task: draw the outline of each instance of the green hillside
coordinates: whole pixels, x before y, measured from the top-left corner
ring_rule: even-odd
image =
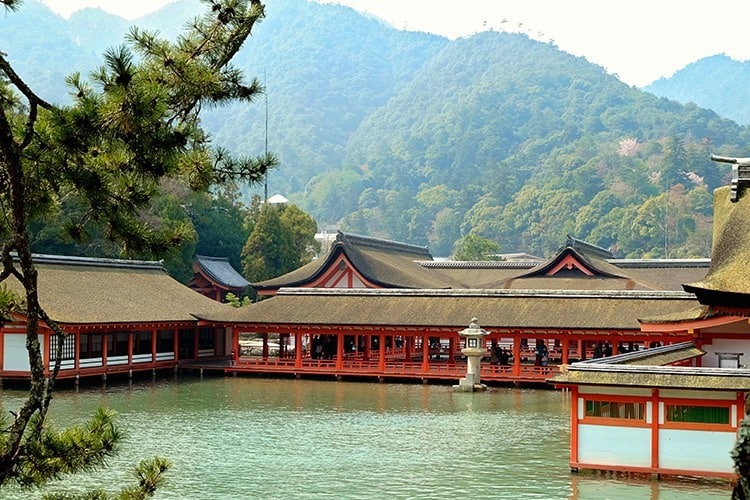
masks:
[[[269,176],[269,194],[281,193],[314,216],[321,226],[427,245],[435,256],[450,255],[455,241],[470,232],[498,242],[502,252],[522,251],[548,256],[570,234],[632,257],[705,257],[710,251],[711,190],[727,182],[728,165],[711,163],[710,153],[747,156],[748,129],[693,104],[683,105],[628,86],[596,65],[520,34],[487,32],[453,41],[431,34],[400,31],[346,7],[296,0],[268,1],[267,16],[236,60],[238,66],[267,85],[268,128],[265,98],[248,105],[206,110],[202,116],[216,143],[241,154],[263,152],[267,130],[268,148],[280,157],[281,166]],[[99,64],[102,49],[118,43],[129,23],[97,10],[87,10],[66,21],[33,0],[28,0],[19,13],[5,16],[0,34],[0,48],[47,99],[65,102],[64,75],[78,69],[85,74]],[[198,9],[198,0],[181,0],[135,23],[170,35]]]

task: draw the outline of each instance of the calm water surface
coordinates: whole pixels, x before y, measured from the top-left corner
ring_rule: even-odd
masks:
[[[70,491],[85,486],[114,490],[128,478],[129,470],[142,459],[160,454],[174,462],[166,484],[158,493],[156,499],[212,499],[275,498],[360,499],[385,498],[422,499],[493,498],[524,499],[692,499],[729,498],[731,490],[726,483],[690,480],[659,481],[599,474],[571,475],[568,466],[569,442],[569,400],[564,392],[535,389],[493,389],[484,393],[454,393],[450,386],[389,384],[247,378],[165,379],[104,387],[60,390],[53,404],[53,418],[61,425],[81,422],[102,403],[118,412],[118,422],[127,435],[121,452],[107,469],[62,485]],[[25,393],[6,389],[0,392],[5,410],[14,409]],[[10,491],[0,491],[0,498],[30,498]]]

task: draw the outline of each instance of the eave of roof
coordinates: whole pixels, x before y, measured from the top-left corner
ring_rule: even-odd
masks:
[[[209,314],[221,322],[234,308],[228,305],[219,303],[204,296],[170,277],[159,262],[48,256],[34,256],[34,262],[38,272],[38,287],[40,303],[50,318],[61,324],[72,325],[112,324],[198,323],[198,315]],[[4,282],[13,291],[22,295],[23,287],[13,277]]]
[[[324,289],[301,288],[297,289],[281,289],[275,297],[236,310],[232,320],[238,323],[253,324],[318,325],[356,325],[405,327],[414,326],[453,328],[464,328],[472,317],[477,317],[484,328],[509,328],[586,330],[597,331],[606,330],[639,331],[637,315],[685,309],[695,306],[694,296],[681,292],[623,291],[495,290],[447,290],[425,289],[421,290],[389,289]]]
[[[195,259],[196,263],[206,276],[213,282],[228,289],[236,289],[240,290],[247,287],[250,283],[232,267],[227,258],[215,257],[196,255]]]
[[[668,366],[662,364],[674,363],[703,355],[705,352],[695,347],[691,341],[605,358],[594,359],[575,363],[561,367],[561,373],[549,379],[550,383],[562,385],[593,385],[720,390],[750,390],[750,370],[721,368]]]

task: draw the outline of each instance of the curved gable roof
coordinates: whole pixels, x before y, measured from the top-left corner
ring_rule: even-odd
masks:
[[[347,233],[339,232],[330,250],[326,256],[282,276],[251,285],[258,290],[273,290],[283,287],[300,287],[309,286],[318,280],[335,264],[343,254],[360,274],[369,282],[385,288],[448,288],[452,285],[446,279],[421,266],[418,261],[433,260],[426,247],[380,239]]]

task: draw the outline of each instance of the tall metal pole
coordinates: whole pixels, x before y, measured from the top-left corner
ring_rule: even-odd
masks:
[[[267,159],[268,153],[268,95],[267,82],[266,71],[264,68],[264,82],[265,104],[265,131],[264,152]],[[266,170],[264,178],[264,200],[267,204],[268,198],[268,170]]]

